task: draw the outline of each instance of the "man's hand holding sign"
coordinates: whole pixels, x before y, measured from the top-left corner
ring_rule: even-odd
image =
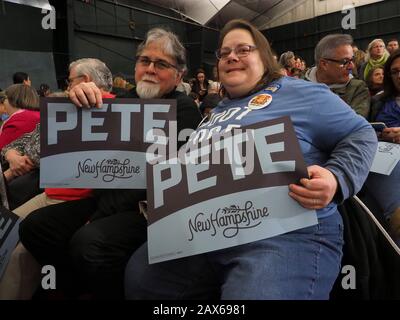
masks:
[[[48,98],[41,101],[42,118],[41,153],[41,187],[50,187],[105,188],[145,189],[146,150],[151,145],[156,145],[164,155],[169,152],[168,148],[176,149],[176,142],[169,144],[169,130],[176,131],[176,100],[105,99],[101,109],[94,108],[88,109],[77,108],[66,99],[54,98]],[[163,135],[157,136],[160,131]]]

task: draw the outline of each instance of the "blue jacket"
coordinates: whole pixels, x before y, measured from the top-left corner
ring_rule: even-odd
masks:
[[[362,117],[358,115],[341,99],[330,91],[327,86],[288,77],[283,77],[268,85],[265,89],[246,97],[235,99],[224,99],[213,111],[209,122],[201,126],[198,130],[212,130],[219,133],[229,125],[243,126],[258,122],[285,116],[290,116],[307,165],[319,165],[328,169],[336,176],[338,183],[338,191],[334,202],[316,212],[319,218],[328,216],[337,210],[337,204],[357,193],[363,184],[367,176],[377,148],[377,137],[370,124]],[[272,102],[264,108],[247,112],[249,100],[262,93],[269,93],[272,97]],[[225,117],[217,116],[225,112]],[[234,110],[226,111],[235,108]]]

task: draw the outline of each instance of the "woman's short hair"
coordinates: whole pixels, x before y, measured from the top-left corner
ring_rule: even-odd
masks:
[[[91,80],[96,84],[96,86],[108,92],[112,91],[112,74],[110,70],[105,63],[97,59],[93,58],[83,58],[72,62],[69,66],[69,72],[74,68],[77,75],[85,75],[89,76]]]
[[[288,51],[281,54],[279,59],[279,63],[282,67],[286,68],[291,66],[289,61],[294,58],[295,58],[295,54],[291,51]]]
[[[262,33],[255,27],[250,23],[245,20],[241,19],[234,19],[227,23],[221,31],[218,44],[218,48],[221,48],[224,39],[227,34],[231,31],[237,29],[242,29],[246,30],[250,33],[257,48],[262,62],[264,67],[264,74],[261,80],[257,84],[254,90],[261,89],[265,85],[269,83],[274,80],[281,78],[280,67],[274,58],[271,49],[270,45],[268,41]],[[225,96],[226,92],[222,87],[222,92]]]
[[[145,40],[138,46],[137,50],[136,57],[140,56],[145,48],[152,42],[159,42],[162,49],[164,53],[173,58],[176,62],[177,67],[179,72],[183,72],[187,69],[186,62],[186,50],[180,41],[179,42],[178,36],[171,32],[160,28],[153,28],[147,32]]]
[[[39,97],[35,89],[30,86],[23,84],[15,84],[10,86],[5,90],[5,94],[7,98],[10,105],[16,108],[22,109],[33,110],[39,110]]]

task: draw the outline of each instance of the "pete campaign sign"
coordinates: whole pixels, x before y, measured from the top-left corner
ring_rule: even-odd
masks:
[[[148,237],[149,263],[155,263],[216,250],[259,240],[316,224],[317,220],[315,211],[303,208],[294,200],[288,196],[288,185],[308,176],[306,166],[289,116],[261,122],[220,134],[216,134],[200,142],[192,136],[185,148],[181,148],[176,158],[147,165]]]
[[[41,101],[41,141],[40,183],[41,187],[79,188],[109,188],[142,189],[146,188],[146,151],[149,146],[159,146],[160,150],[177,147],[173,143],[169,144],[169,131],[176,131],[176,100],[150,99],[104,99],[102,108],[78,108],[65,98],[46,98]]]

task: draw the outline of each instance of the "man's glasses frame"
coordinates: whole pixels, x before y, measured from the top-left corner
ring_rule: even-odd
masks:
[[[178,67],[164,60],[153,60],[145,56],[138,56],[136,62],[138,64],[142,66],[146,67],[150,66],[151,63],[153,63],[155,69],[160,70],[165,70],[173,68],[177,70],[178,70]]]
[[[66,84],[69,86],[74,80],[84,77],[84,75],[80,75],[70,78],[66,79]]]
[[[350,63],[354,63],[354,57],[350,58],[352,59],[346,59],[338,60],[330,58],[322,58],[322,59],[332,62],[338,63],[341,68],[343,68],[350,64]]]

